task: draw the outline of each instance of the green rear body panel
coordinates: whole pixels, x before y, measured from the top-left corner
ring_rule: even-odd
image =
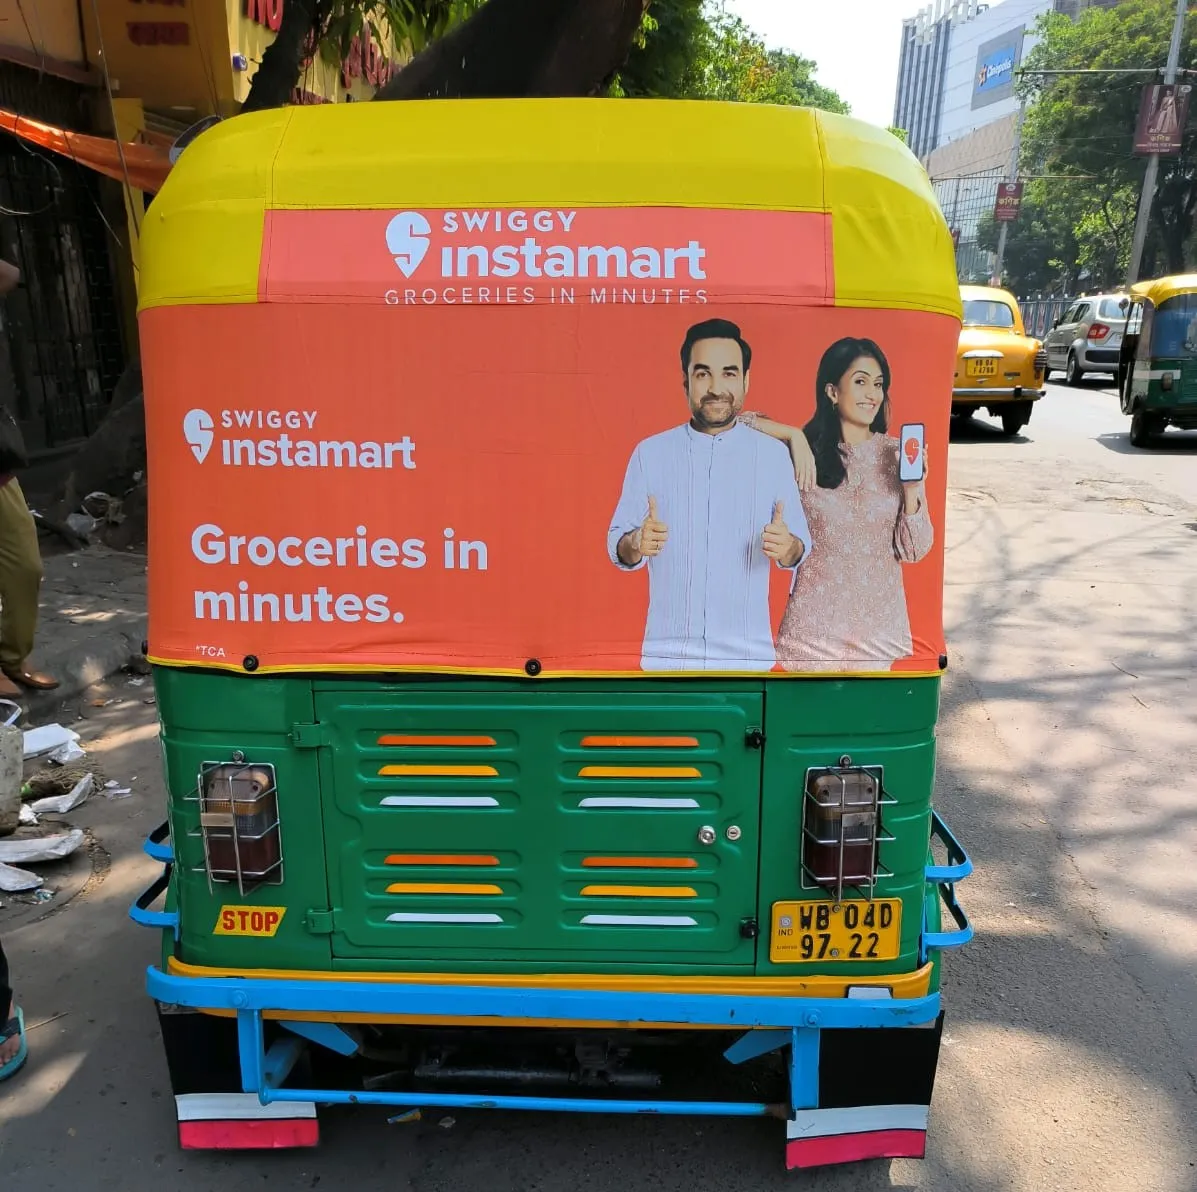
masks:
[[[938,678],[523,681],[503,680],[260,677],[160,668],[156,672],[176,865],[171,898],[182,916],[177,958],[193,964],[278,970],[550,973],[557,972],[785,975],[909,972],[917,967],[923,915],[935,929],[939,909],[925,900]],[[802,801],[808,768],[834,765],[846,754],[858,765],[883,766],[886,793],[897,802],[884,811],[883,876],[875,896],[902,899],[901,955],[895,960],[772,964],[769,958],[772,903],[826,895],[804,886],[799,863]],[[284,879],[241,896],[234,884],[207,881],[200,833],[196,778],[204,764],[230,761],[235,753],[276,768],[284,861]],[[213,934],[223,906],[286,907],[271,939]],[[612,859],[667,859],[685,867],[612,867]],[[432,739],[418,746],[384,741],[387,737]],[[665,746],[628,743],[643,737],[672,739]],[[704,826],[716,830],[713,845],[699,842]],[[437,856],[435,864],[410,865],[412,856]]]
[[[1151,370],[1176,370],[1180,375],[1180,382],[1165,390],[1159,378],[1151,379],[1140,393],[1140,402],[1145,409],[1154,412],[1167,412],[1188,419],[1197,418],[1197,364],[1192,359],[1155,357],[1150,361]]]

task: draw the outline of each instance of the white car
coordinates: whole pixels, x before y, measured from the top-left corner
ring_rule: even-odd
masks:
[[[1079,297],[1071,304],[1044,338],[1048,368],[1047,377],[1054,370],[1063,371],[1068,385],[1079,385],[1087,372],[1098,372],[1117,376],[1121,343],[1124,335],[1130,300],[1126,292]]]

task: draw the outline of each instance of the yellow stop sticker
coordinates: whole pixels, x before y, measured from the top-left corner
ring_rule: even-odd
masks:
[[[221,908],[213,934],[229,936],[274,937],[286,911],[286,907],[273,907],[226,905]]]

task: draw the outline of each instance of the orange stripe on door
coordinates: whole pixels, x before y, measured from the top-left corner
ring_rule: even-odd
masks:
[[[701,778],[701,770],[692,766],[582,766],[579,771],[579,778],[643,778],[656,779]]]
[[[697,737],[685,736],[631,736],[613,735],[611,736],[587,736],[582,739],[581,746],[591,748],[676,748],[697,747],[699,743]]]
[[[385,864],[399,866],[498,866],[500,862],[498,857],[487,855],[422,854],[393,854],[386,857]]]
[[[488,736],[444,735],[417,735],[388,734],[377,737],[378,746],[415,746],[426,747],[431,746],[454,747],[495,747],[497,743],[495,738]]]
[[[482,883],[464,883],[402,882],[389,885],[386,892],[392,894],[437,894],[460,895],[500,895],[504,892],[499,885]]]
[[[599,868],[661,868],[694,869],[698,868],[698,861],[692,858],[615,857],[587,857],[582,860],[582,867]]]
[[[628,885],[590,885],[582,888],[581,892],[582,896],[611,897],[693,898],[698,896],[696,890],[688,886],[650,886]]]
[[[381,767],[378,772],[379,776],[446,777],[494,777],[498,775],[497,767],[489,765],[419,764],[389,764]]]

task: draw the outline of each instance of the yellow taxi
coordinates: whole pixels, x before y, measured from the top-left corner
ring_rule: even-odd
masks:
[[[1047,358],[1042,342],[1026,335],[1018,302],[1010,292],[996,287],[967,285],[960,286],[964,320],[959,339],[953,388],[952,415],[967,418],[983,408],[1000,419],[1005,435],[1017,434],[1030,420],[1033,403],[1043,396]]]

